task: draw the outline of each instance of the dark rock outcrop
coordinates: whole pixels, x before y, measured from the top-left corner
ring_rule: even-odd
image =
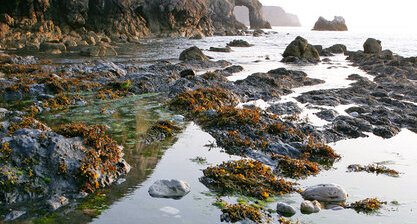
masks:
[[[305,62],[316,63],[320,61],[320,56],[316,48],[310,44],[309,44],[307,40],[302,37],[298,36],[296,39],[289,44],[283,54],[283,62]]]
[[[284,11],[285,10],[280,7],[276,6],[263,6],[262,9],[263,14],[266,20],[273,26],[293,26],[297,27],[302,25],[301,24],[297,15],[291,14]],[[236,16],[237,20],[245,24],[246,25],[250,25],[249,16],[249,11],[246,7],[242,7],[238,6],[240,7],[235,7],[234,12],[235,17]]]
[[[382,51],[381,41],[373,38],[368,38],[364,44],[363,46],[364,50],[364,53],[369,54],[380,54]]]
[[[179,59],[183,61],[193,61],[191,60],[200,61],[205,61],[210,59],[205,55],[204,54],[199,48],[194,46],[194,47],[189,48],[183,51],[180,55]]]
[[[344,18],[336,15],[332,21],[327,20],[323,17],[319,17],[318,21],[315,24],[313,30],[320,31],[347,31],[348,29]]]

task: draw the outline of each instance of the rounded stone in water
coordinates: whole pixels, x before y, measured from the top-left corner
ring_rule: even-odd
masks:
[[[305,191],[301,193],[304,199],[307,200],[316,200],[321,202],[334,203],[342,202],[346,201],[347,197],[347,194],[345,190],[340,186],[336,184],[319,184],[319,185],[308,187]]]
[[[278,202],[277,205],[277,213],[281,215],[286,217],[290,217],[296,214],[296,212],[295,208],[290,205],[286,203],[280,202]]]
[[[305,214],[309,214],[316,213],[320,212],[321,208],[321,206],[319,202],[317,201],[311,201],[305,200],[307,201],[302,202],[300,208],[301,213]]]
[[[184,181],[178,180],[172,179],[174,180],[158,180],[149,188],[148,193],[149,193],[151,197],[162,198],[169,198],[180,199],[191,191],[191,188],[189,184]]]

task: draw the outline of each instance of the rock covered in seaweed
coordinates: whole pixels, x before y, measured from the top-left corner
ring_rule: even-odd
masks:
[[[82,191],[89,193],[99,188],[108,186],[130,171],[130,167],[123,159],[122,147],[116,144],[106,133],[104,127],[100,126],[69,125],[53,131],[45,125],[31,117],[16,117],[14,112],[10,112],[10,116],[1,123],[2,129],[0,134],[1,138],[0,162],[2,171],[0,175],[1,183],[0,199],[7,207],[17,203],[35,201],[38,206],[56,209],[69,203],[67,202],[54,203],[54,198],[67,198],[72,201]]]

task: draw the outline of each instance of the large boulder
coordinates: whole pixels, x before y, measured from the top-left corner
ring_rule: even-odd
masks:
[[[184,196],[190,192],[191,190],[190,185],[184,181],[178,180],[172,179],[174,180],[158,180],[153,184],[149,188],[148,192],[152,197],[163,198],[173,198],[178,199]]]
[[[320,202],[331,203],[336,203],[345,202],[347,198],[347,194],[345,190],[340,186],[335,184],[321,184],[315,186],[309,187],[301,193],[301,194],[305,200],[309,200],[313,201],[316,200]]]
[[[297,38],[288,45],[283,54],[284,60],[283,58],[283,62],[290,62],[289,59],[294,58],[304,61],[310,62],[312,63],[316,63],[320,61],[320,56],[317,50],[313,45],[309,44],[307,40],[302,37],[298,36]]]
[[[348,29],[344,18],[336,15],[332,21],[327,20],[323,17],[319,17],[318,21],[315,24],[313,30],[320,31],[347,31]]]
[[[364,50],[364,53],[371,54],[380,54],[382,51],[381,41],[373,38],[368,38],[364,44],[363,46]]]
[[[210,59],[198,48],[199,47],[194,46],[183,51],[180,55],[179,59],[183,61],[206,61]]]

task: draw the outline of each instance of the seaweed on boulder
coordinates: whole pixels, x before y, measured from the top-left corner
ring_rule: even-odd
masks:
[[[225,89],[221,88],[201,88],[192,91],[188,91],[177,95],[174,99],[170,101],[169,105],[170,109],[176,110],[187,113],[197,113],[211,109],[218,110],[225,106],[233,106],[237,105],[238,99],[233,93]]]
[[[89,192],[93,192],[98,188],[103,187],[109,184],[109,180],[116,179],[121,173],[128,172],[129,167],[122,159],[123,155],[122,148],[106,133],[107,129],[104,125],[91,125],[89,126],[83,123],[75,123],[59,126],[61,127],[56,128],[56,132],[65,136],[66,137],[82,137],[85,145],[90,147],[85,149],[85,156],[82,161],[79,172],[80,178],[81,176],[82,190]]]
[[[274,172],[285,177],[294,178],[294,179],[305,178],[312,175],[317,175],[320,171],[319,164],[317,163],[306,160],[298,159],[293,159],[287,156],[276,155],[274,158],[278,161],[277,166]]]
[[[261,199],[266,199],[272,196],[276,196],[289,193],[296,191],[296,184],[276,177],[273,173],[270,167],[267,166],[260,162],[256,161],[243,159],[243,160],[224,162],[216,167],[209,167],[203,171],[204,176],[199,180],[209,188],[218,192],[221,194],[240,194]]]

